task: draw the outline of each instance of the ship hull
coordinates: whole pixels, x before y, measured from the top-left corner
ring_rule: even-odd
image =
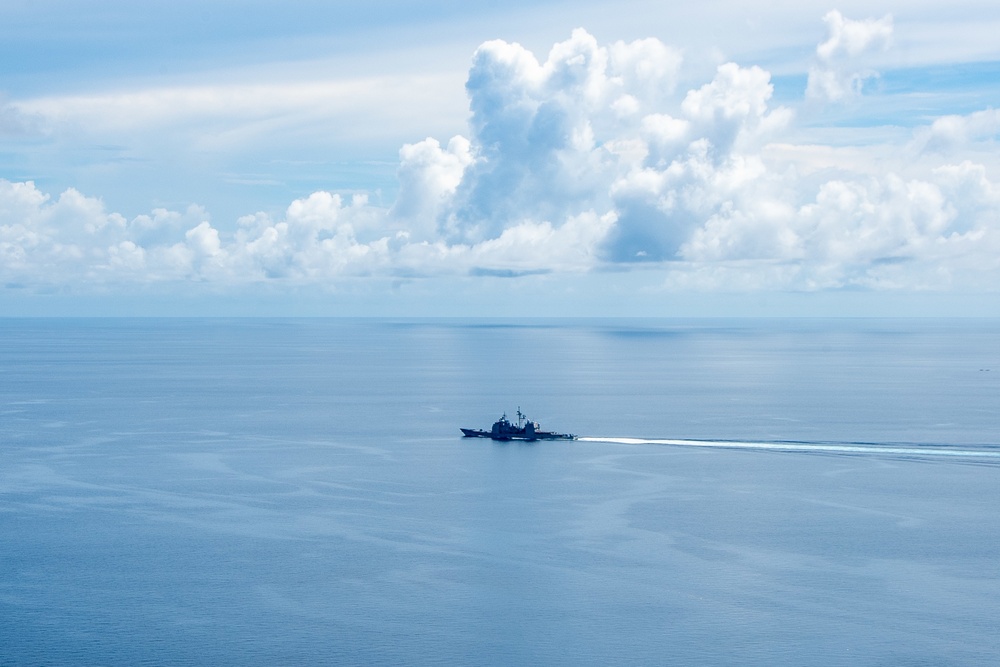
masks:
[[[491,432],[482,430],[461,428],[464,437],[475,438],[485,438],[500,441],[509,441],[514,440],[525,441],[548,440],[575,440],[577,436],[570,434],[566,434],[543,432],[537,432],[531,436],[521,435],[493,435]]]

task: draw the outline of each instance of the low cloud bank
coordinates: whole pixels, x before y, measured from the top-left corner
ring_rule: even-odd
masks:
[[[366,197],[319,192],[291,203],[279,220],[261,212],[241,218],[233,228],[216,227],[207,212],[195,206],[183,212],[160,210],[128,220],[73,188],[54,198],[31,183],[0,180],[0,280],[9,286],[112,286],[124,283],[195,281],[231,286],[260,282],[322,285],[353,277],[509,276],[657,267],[667,287],[679,289],[995,289],[1000,277],[1000,188],[966,151],[993,144],[1000,128],[996,110],[941,117],[918,129],[906,144],[862,145],[846,160],[843,148],[794,144],[785,139],[796,126],[796,110],[773,104],[771,74],[758,67],[726,62],[699,88],[677,91],[682,54],[654,39],[602,46],[582,28],[554,47],[543,62],[519,45],[496,40],[483,44],[474,55],[466,86],[471,111],[469,136],[418,141],[399,150],[399,196],[390,207],[373,206]],[[833,11],[824,18],[830,35],[818,48],[802,103],[835,105],[864,94],[864,82],[878,75],[867,65],[867,55],[890,47],[893,29],[891,17],[854,22]]]

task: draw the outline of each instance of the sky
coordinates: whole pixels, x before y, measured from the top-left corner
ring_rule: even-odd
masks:
[[[939,2],[655,2],[394,0],[377,3],[180,0],[121,1],[7,0],[0,4],[0,315],[463,316],[1000,316],[1000,6],[993,1]]]

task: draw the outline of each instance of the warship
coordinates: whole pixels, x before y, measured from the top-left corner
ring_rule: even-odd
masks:
[[[513,423],[507,418],[506,413],[497,421],[493,424],[490,430],[460,428],[465,437],[488,438],[501,441],[518,440],[528,441],[545,440],[575,440],[577,436],[572,434],[558,433],[540,430],[539,423],[528,420],[518,407],[517,414],[517,424]]]

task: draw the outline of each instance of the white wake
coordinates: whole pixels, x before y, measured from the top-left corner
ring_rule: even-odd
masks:
[[[917,445],[909,444],[905,445],[866,443],[792,442],[766,442],[676,439],[653,439],[622,437],[578,437],[580,441],[635,445],[665,445],[683,447],[742,449],[794,452],[825,453],[838,453],[922,457],[952,457],[1000,459],[1000,446],[986,445],[974,447],[965,446]]]

